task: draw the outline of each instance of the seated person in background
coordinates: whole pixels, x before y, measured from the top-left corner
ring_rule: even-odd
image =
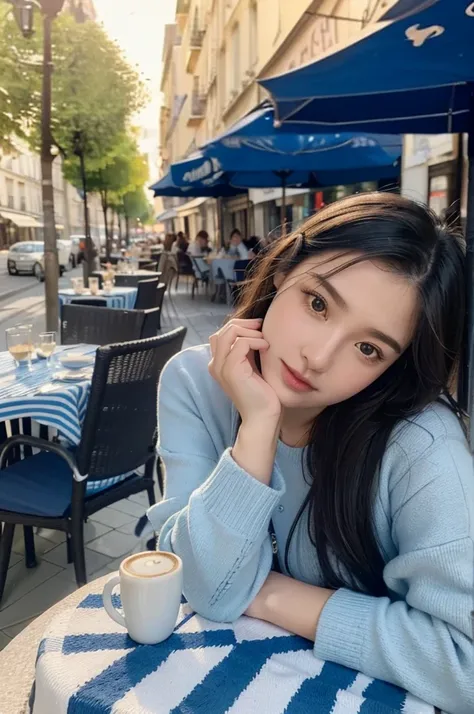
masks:
[[[176,253],[179,251],[186,253],[189,246],[189,242],[187,238],[181,230],[177,235],[177,239],[171,251]]]
[[[189,254],[195,257],[200,256],[206,255],[212,251],[211,247],[209,245],[209,236],[206,230],[202,230],[198,232],[195,240],[190,244],[189,250]]]
[[[218,250],[217,255],[218,258],[224,258],[229,257],[230,243],[230,238],[224,238],[223,242],[223,246]]]
[[[249,258],[255,257],[262,249],[264,247],[261,239],[256,236],[252,236],[242,241],[249,252]]]
[[[239,229],[234,229],[231,234],[230,241],[230,245],[228,253],[230,256],[235,257],[242,260],[248,259],[249,255],[249,252],[242,239],[241,233]]]

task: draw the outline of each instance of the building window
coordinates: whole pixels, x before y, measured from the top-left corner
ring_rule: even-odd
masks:
[[[237,94],[239,89],[239,84],[241,80],[240,63],[240,27],[237,22],[233,27],[232,31],[231,46],[231,90],[233,94]]]
[[[7,201],[7,203],[8,207],[13,209],[15,208],[14,191],[14,183],[12,179],[6,179]]]
[[[258,60],[258,15],[257,4],[256,2],[252,2],[249,7],[249,67],[252,69],[256,64]]]
[[[27,210],[26,195],[25,184],[21,182],[21,183],[18,184],[19,191],[20,205],[20,210],[24,212],[28,211]]]

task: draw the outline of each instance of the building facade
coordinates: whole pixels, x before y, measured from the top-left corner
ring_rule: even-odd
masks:
[[[41,185],[41,170],[40,157],[27,149],[27,147],[18,143],[15,153],[0,155],[0,250],[20,240],[43,240],[43,219]],[[53,181],[55,205],[55,217],[58,237],[67,237],[71,235],[84,233],[84,219],[83,202],[77,190],[65,181],[62,172],[61,161],[58,156],[53,165]],[[96,197],[91,197],[89,209],[92,236],[98,238],[102,230],[102,221],[100,203]]]
[[[361,32],[366,25],[378,20],[397,0],[256,0],[177,0],[175,24],[166,26],[161,85],[163,100],[160,116],[160,151],[163,175],[171,163],[185,157],[194,149],[226,129],[265,99],[267,94],[256,82],[256,76],[277,74],[307,63]],[[225,235],[235,226],[246,232],[262,235],[274,229],[280,222],[281,191],[275,190],[249,191],[249,196],[217,201],[189,202],[182,208],[182,199],[165,199],[161,207],[167,216],[166,229],[184,230],[204,227],[220,241],[215,228],[218,222]],[[328,201],[352,191],[354,187],[335,187],[329,191],[319,193],[297,190],[288,192],[287,221],[297,222]],[[442,173],[438,176],[431,165],[437,162],[435,145],[428,139],[431,151],[425,165],[431,190],[419,191],[422,200],[441,201],[439,192],[452,193]],[[420,161],[420,151],[411,147],[419,139],[407,137],[406,155],[415,154],[413,161]],[[441,149],[448,162],[453,160],[453,150],[444,142]],[[421,176],[420,164],[411,165],[409,160],[404,162],[404,172],[416,167]],[[408,174],[402,178],[407,187],[413,181]],[[371,185],[360,185],[357,190],[375,188]]]

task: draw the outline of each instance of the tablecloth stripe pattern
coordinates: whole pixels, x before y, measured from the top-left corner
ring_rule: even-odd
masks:
[[[122,288],[114,288],[111,294],[105,294],[102,292],[97,296],[98,298],[105,299],[107,303],[107,307],[123,309],[133,309],[135,304],[137,293],[137,288],[131,287],[126,287]],[[72,289],[64,289],[59,292],[59,299],[60,305],[70,303],[72,300],[91,299],[92,295],[85,295],[83,296],[75,294]]]
[[[39,647],[36,671],[35,695],[31,714],[135,714],[366,714],[433,714],[433,707],[408,694],[396,686],[376,680],[336,664],[315,659],[310,642],[259,620],[243,617],[229,624],[211,622],[195,614],[185,602],[181,606],[175,631],[167,641],[154,646],[136,645],[125,631],[108,617],[103,608],[101,595],[89,595],[74,609],[57,616]],[[117,595],[114,605],[121,606]]]
[[[91,381],[87,380],[77,383],[56,382],[61,391],[42,394],[37,391],[52,380],[52,373],[45,360],[34,360],[31,372],[25,367],[16,368],[12,358],[8,352],[0,352],[0,422],[29,417],[39,423],[56,429],[59,435],[71,446],[76,446],[80,441],[83,421],[86,413]],[[100,481],[90,481],[87,485],[87,493],[96,493],[123,480],[129,473]],[[73,351],[88,354],[95,354],[97,347],[89,345],[76,345]],[[58,348],[58,353],[64,350],[72,350],[68,348]]]

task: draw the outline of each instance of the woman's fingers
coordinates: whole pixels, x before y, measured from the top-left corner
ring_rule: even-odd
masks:
[[[211,347],[213,360],[217,369],[220,369],[231,350],[233,344],[238,337],[246,337],[250,338],[257,337],[261,337],[261,332],[258,330],[259,324],[255,323],[255,327],[248,325],[249,321],[242,321],[244,324],[229,323],[220,331],[214,335],[211,343]]]
[[[222,373],[224,377],[228,374],[232,375],[235,368],[244,363],[249,361],[249,352],[267,349],[269,345],[265,339],[257,337],[237,337],[225,362],[222,369]]]

